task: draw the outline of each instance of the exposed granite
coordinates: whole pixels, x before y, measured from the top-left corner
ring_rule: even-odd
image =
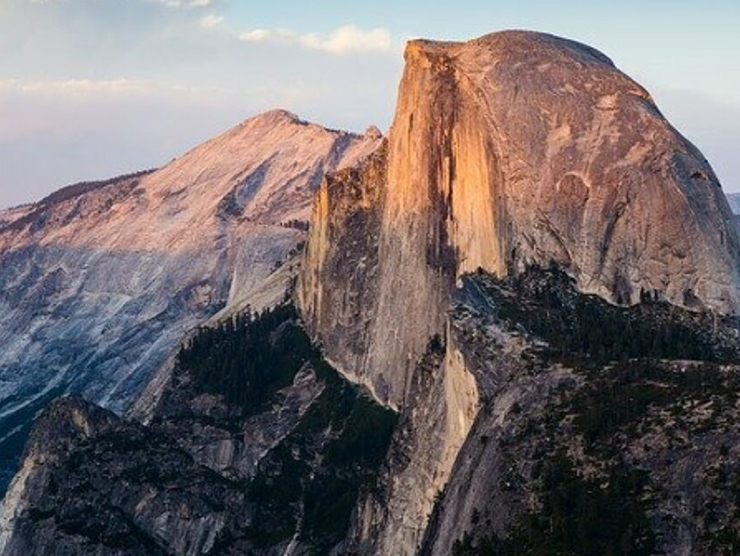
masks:
[[[0,403],[0,495],[4,491],[33,419],[54,397],[67,393],[78,394],[120,413],[129,409],[157,370],[163,367],[186,332],[214,316],[252,305],[257,310],[282,298],[291,274],[274,270],[294,254],[305,238],[311,200],[324,173],[356,163],[383,141],[372,129],[367,137],[329,129],[305,122],[280,109],[257,116],[154,171],[65,188],[35,204],[0,212]]]
[[[626,310],[575,292],[575,285],[556,271],[529,271],[522,279],[501,281],[485,275],[465,278],[453,316],[453,333],[477,379],[482,405],[427,529],[422,554],[539,554],[545,547],[557,553],[590,554],[617,550],[641,554],[730,554],[737,550],[740,528],[736,491],[738,460],[740,385],[739,324],[736,318],[724,319],[687,312],[653,300]]]

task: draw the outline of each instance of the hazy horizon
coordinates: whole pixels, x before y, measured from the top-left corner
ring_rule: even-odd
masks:
[[[0,0],[0,208],[36,200],[65,185],[158,166],[253,115],[272,108],[284,108],[321,125],[360,132],[371,124],[387,130],[393,113],[405,39],[415,37],[463,40],[504,29],[522,28],[548,32],[590,44],[612,58],[617,66],[648,89],[672,124],[701,149],[716,171],[726,192],[740,192],[740,163],[733,150],[740,132],[740,62],[733,54],[740,49],[740,6],[716,0],[698,6],[689,2],[656,2],[647,7],[631,0],[610,8],[576,0],[553,5],[538,0],[511,4],[463,0],[452,6],[429,5],[416,0],[399,5],[383,0],[371,5],[350,1],[338,6],[324,0],[307,10],[295,1],[278,1],[264,7],[226,0]]]

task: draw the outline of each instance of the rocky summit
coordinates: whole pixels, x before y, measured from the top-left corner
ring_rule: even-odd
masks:
[[[256,310],[281,298],[289,277],[287,264],[273,280],[265,280],[296,252],[305,235],[312,197],[325,172],[350,165],[376,147],[381,138],[371,132],[365,137],[308,124],[287,111],[277,110],[254,117],[157,170],[65,188],[35,204],[0,213],[0,416],[0,472],[12,474],[33,416],[59,394],[77,394],[116,411],[127,411],[157,369],[163,366],[186,332],[210,317],[250,303]],[[8,484],[0,480],[0,492]]]
[[[0,214],[0,241],[4,241],[7,321],[0,330],[12,348],[1,356],[8,378],[4,413],[21,432],[35,412],[62,392],[84,396],[54,400],[37,419],[0,513],[0,554],[251,554],[284,555],[736,554],[740,549],[740,414],[740,234],[726,197],[706,158],[666,121],[648,93],[594,48],[550,35],[512,30],[463,42],[410,41],[395,116],[387,139],[372,128],[362,136],[322,129],[281,111],[258,116],[158,171],[63,190],[45,202]]]
[[[735,313],[740,303],[740,247],[732,215],[713,170],[698,150],[667,123],[645,90],[618,70],[606,56],[584,45],[547,35],[517,31],[491,34],[466,43],[410,42],[405,50],[406,63],[383,169],[374,171],[365,186],[378,200],[369,207],[367,195],[355,203],[355,212],[377,212],[368,259],[359,271],[367,275],[350,283],[375,293],[346,295],[342,288],[327,287],[333,278],[343,282],[347,277],[332,273],[335,257],[346,257],[343,241],[326,242],[323,237],[311,237],[302,302],[310,323],[327,346],[329,356],[368,382],[380,397],[397,407],[404,401],[412,368],[430,335],[442,332],[450,293],[462,274],[481,268],[502,277],[534,263],[546,265],[554,261],[576,279],[580,290],[624,305],[638,302],[641,290],[658,292],[673,304]],[[329,181],[319,196],[312,236],[318,236],[347,218],[348,210],[331,211],[333,205],[345,206],[357,187],[341,187]],[[350,342],[335,336],[333,322],[344,323],[360,305],[369,322],[358,320]],[[356,234],[351,225],[339,230]],[[366,341],[352,351],[360,337]]]

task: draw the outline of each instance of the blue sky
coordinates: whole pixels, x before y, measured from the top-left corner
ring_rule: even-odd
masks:
[[[463,40],[496,30],[519,28],[547,31],[585,42],[605,52],[622,69],[648,88],[671,121],[704,151],[728,191],[740,191],[740,157],[736,153],[740,129],[740,3],[722,0],[653,2],[507,1],[404,2],[331,0],[258,2],[249,0],[0,0],[0,207],[36,199],[57,187],[83,179],[96,179],[160,164],[257,112],[274,107],[288,108],[305,118],[333,127],[361,130],[373,123],[386,129],[393,113],[405,39],[416,37]]]

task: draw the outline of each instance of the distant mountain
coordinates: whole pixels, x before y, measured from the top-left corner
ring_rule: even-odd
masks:
[[[254,117],[159,169],[101,182],[77,184],[63,189],[39,202],[0,213],[0,369],[0,491],[4,491],[34,416],[56,396],[74,393],[119,412],[127,410],[188,330],[217,314],[248,302],[256,309],[280,299],[290,278],[289,264],[278,270],[278,278],[263,284],[280,263],[297,254],[299,244],[305,240],[311,201],[325,172],[348,166],[374,149],[382,139],[374,130],[364,137],[307,123],[285,111],[277,110]]]

